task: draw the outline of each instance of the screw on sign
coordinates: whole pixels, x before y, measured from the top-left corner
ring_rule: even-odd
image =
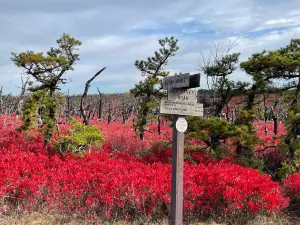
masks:
[[[187,89],[198,87],[200,86],[200,74],[191,75],[188,73],[180,74],[175,76],[165,77],[163,81],[163,89],[168,91],[168,99],[161,99],[160,108],[160,114],[166,114],[173,115],[172,156],[172,174],[171,197],[171,225],[183,225],[183,176],[184,154],[184,133],[187,129],[188,125],[186,120],[183,118],[178,118],[178,116],[188,115],[189,116],[203,116],[203,104],[197,103],[197,91],[189,90]]]
[[[183,133],[187,130],[188,125],[186,120],[183,118],[178,118],[178,120],[176,122],[176,128],[178,132]]]

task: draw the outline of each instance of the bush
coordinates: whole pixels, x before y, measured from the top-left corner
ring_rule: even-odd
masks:
[[[99,129],[95,126],[84,125],[79,123],[74,119],[70,119],[70,125],[74,127],[67,130],[67,133],[69,134],[59,137],[58,141],[54,141],[54,149],[58,151],[63,154],[64,154],[69,151],[75,153],[73,152],[77,152],[88,149],[93,145],[95,145],[99,147],[104,140],[104,139],[103,135],[99,132]]]
[[[63,160],[57,156],[49,158],[45,150],[41,153],[37,154],[27,150],[27,146],[21,147],[13,144],[2,150],[2,155],[0,163],[1,178],[0,183],[0,196],[5,198],[6,207],[18,205],[22,209],[36,210],[42,206],[64,213],[77,213],[83,215],[96,214],[100,216],[105,215],[109,218],[114,218],[133,219],[137,216],[148,216],[154,218],[164,218],[170,214],[171,165],[159,163],[147,164],[137,161],[133,156],[127,155],[126,159],[115,154],[113,156],[104,149],[99,153],[93,152],[81,158],[75,158],[68,154]],[[208,165],[191,165],[186,163],[184,169],[184,204],[185,216],[201,215],[208,216],[214,214],[227,215],[240,213],[242,215],[248,214],[253,215],[261,211],[279,212],[287,206],[289,200],[284,197],[280,184],[273,182],[268,175],[261,176],[256,170],[244,168],[227,163],[220,162]]]
[[[112,151],[108,144],[104,143],[100,151],[93,151],[82,157],[75,157],[67,153],[65,157],[57,155],[50,157],[43,146],[42,137],[37,135],[35,139],[25,142],[24,135],[14,131],[14,125],[0,126],[1,153],[0,162],[0,198],[4,199],[0,206],[0,211],[11,211],[18,209],[25,211],[36,211],[43,208],[66,214],[79,214],[84,216],[95,215],[109,219],[132,219],[145,216],[155,219],[166,218],[170,213],[171,171],[171,165],[158,162],[148,163],[142,159],[126,152]],[[288,205],[289,199],[284,196],[284,192],[279,183],[273,182],[268,175],[260,175],[258,171],[249,168],[245,168],[226,162],[207,161],[206,164],[193,165],[189,163],[184,163],[184,213],[186,218],[216,215],[224,216],[237,215],[245,217],[249,215],[255,215],[262,212],[280,212]],[[164,149],[157,149],[158,156],[162,155],[165,160]]]
[[[288,209],[287,209],[290,215],[300,217],[300,210],[299,212],[300,206],[300,173],[296,173],[288,175],[286,179],[284,179],[283,184],[286,195],[290,197],[291,200]]]
[[[292,199],[296,199],[300,200],[300,173],[293,173],[295,174],[290,174],[283,182],[286,194]]]

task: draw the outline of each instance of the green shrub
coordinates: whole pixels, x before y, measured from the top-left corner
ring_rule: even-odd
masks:
[[[278,171],[278,176],[280,179],[284,179],[285,178],[290,174],[296,171],[295,170],[291,165],[290,165],[284,162],[283,164],[282,162],[282,166]]]
[[[69,123],[73,126],[67,131],[67,135],[63,136],[59,136],[61,137],[54,143],[54,149],[59,152],[59,153],[64,154],[69,151],[73,153],[80,152],[91,148],[90,147],[93,145],[100,147],[104,140],[104,137],[96,126],[86,125],[81,124],[74,119],[72,118]]]

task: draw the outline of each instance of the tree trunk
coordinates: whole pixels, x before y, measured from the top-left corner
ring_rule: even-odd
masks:
[[[264,122],[264,131],[266,137],[267,135],[267,131],[268,133],[267,128],[267,121],[265,117]]]
[[[251,158],[253,155],[252,151],[250,150],[252,149],[247,148],[247,146],[242,145],[244,144],[238,143],[237,142],[236,150],[236,154],[239,156],[244,156],[248,158]]]
[[[291,135],[295,142],[296,138],[297,140],[298,135],[300,135],[300,131],[298,127],[299,127],[299,123],[298,121],[294,121],[292,124]],[[294,108],[297,103],[297,99],[299,98],[300,88],[300,76],[299,74],[298,83],[296,90],[295,96],[291,104],[290,108]],[[295,161],[294,160],[295,150],[291,145],[291,140],[288,140],[289,150],[289,154],[291,162]]]
[[[144,138],[144,130],[140,131],[139,137],[140,135],[140,140],[142,140],[143,142]]]
[[[90,110],[88,116],[88,121],[90,121],[91,117],[91,115],[95,115],[91,113],[93,113],[93,110]]]
[[[278,133],[278,118],[274,116],[273,117],[274,125],[273,129],[274,135],[277,135]]]
[[[56,122],[55,115],[55,107],[51,106],[48,106],[49,112],[49,121],[46,122],[46,126],[47,125],[45,134],[44,139],[44,145],[46,148],[49,155],[50,155],[51,152],[50,147],[50,142],[53,134],[53,130]],[[53,98],[55,93],[55,89],[50,89],[49,92],[49,97],[52,98]]]
[[[146,106],[143,108],[141,122],[139,119],[138,121],[140,136],[140,140],[142,140],[143,142],[144,138],[144,129],[146,128],[144,128],[147,124],[147,120],[148,108],[149,110],[148,106]]]
[[[109,114],[108,117],[108,124],[110,124],[112,119],[111,114]]]
[[[122,124],[125,124],[126,120],[125,112],[123,110],[122,112]]]
[[[211,136],[211,146],[213,150],[214,148],[214,150],[218,148],[221,144],[221,143],[218,136]]]
[[[81,98],[80,107],[81,114],[83,118],[83,123],[86,125],[90,124],[89,123],[89,119],[86,114],[84,106],[84,102],[88,92],[89,86],[90,88],[90,83],[100,74],[107,68],[105,67],[104,67],[96,73],[93,77],[86,82],[85,89],[83,94]]]
[[[252,110],[253,108],[255,98],[258,87],[257,84],[253,84],[250,90],[249,91],[247,98],[247,104],[246,109],[248,110]]]
[[[102,99],[100,99],[99,103],[98,116],[98,120],[101,120],[102,118],[102,112],[103,108],[102,103]]]
[[[160,117],[159,115],[157,121],[158,119],[158,134],[161,135],[161,122]]]
[[[96,112],[96,110],[93,110],[92,119],[93,120],[95,116]]]
[[[137,129],[135,128],[137,128],[135,122],[135,118],[133,118],[132,121],[134,131],[136,134]]]
[[[68,89],[67,100],[67,108],[66,112],[67,111],[66,116],[69,120],[70,114],[70,108],[71,110],[70,105],[70,100],[69,91]]]

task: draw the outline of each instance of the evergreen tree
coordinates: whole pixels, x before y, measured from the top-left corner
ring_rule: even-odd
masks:
[[[164,71],[164,66],[166,66],[170,57],[174,56],[176,52],[179,48],[177,45],[178,40],[173,37],[169,38],[167,37],[164,39],[160,39],[159,43],[161,47],[158,51],[156,51],[152,57],[148,57],[146,61],[142,60],[141,61],[137,60],[134,65],[142,72],[142,76],[147,76],[144,80],[135,85],[135,88],[131,89],[130,91],[134,96],[138,98],[140,102],[138,110],[138,119],[135,125],[139,134],[141,140],[145,139],[144,138],[144,134],[147,121],[147,116],[151,109],[152,101],[156,98],[162,96],[162,94],[160,91],[162,88],[162,84],[161,79],[169,75],[170,72]]]
[[[260,53],[253,54],[248,60],[240,65],[246,72],[252,76],[255,82],[253,86],[253,92],[272,91],[284,91],[289,90],[289,111],[286,126],[287,124],[288,135],[282,138],[284,139],[281,147],[288,150],[290,161],[295,165],[296,156],[295,152],[300,151],[299,139],[300,131],[300,102],[299,98],[300,92],[300,39],[292,39],[288,45],[278,50],[270,51],[265,50]],[[273,83],[278,80],[276,89],[271,90],[266,87]],[[253,93],[248,100],[249,109],[251,107],[254,100]]]
[[[229,102],[233,96],[239,95],[244,92],[245,89],[249,84],[245,82],[234,82],[231,78],[230,80],[230,76],[236,69],[236,65],[239,59],[240,53],[228,53],[219,58],[217,57],[211,62],[206,63],[201,69],[206,76],[208,80],[212,80],[210,87],[216,95],[213,104],[215,109],[214,116],[220,117],[223,109]]]
[[[205,62],[201,69],[207,79],[209,87],[213,92],[214,97],[212,102],[214,109],[212,115],[207,118],[188,117],[189,131],[189,137],[195,138],[204,142],[213,155],[219,157],[224,155],[233,147],[228,143],[234,143],[236,146],[236,152],[239,157],[244,157],[251,158],[253,154],[253,151],[258,142],[255,132],[250,121],[252,114],[250,114],[246,111],[241,112],[234,124],[230,124],[225,120],[220,118],[224,107],[229,103],[232,97],[244,94],[248,88],[250,84],[246,82],[234,82],[230,76],[236,69],[240,53],[230,53],[231,46],[224,54],[216,51],[215,57],[210,61]],[[218,51],[221,48],[217,48]],[[231,142],[228,142],[230,138]]]
[[[44,143],[47,147],[53,134],[56,122],[56,113],[59,105],[59,101],[57,98],[56,91],[59,90],[59,84],[65,84],[67,80],[62,77],[68,71],[73,70],[73,66],[78,59],[79,61],[79,56],[76,52],[81,44],[81,42],[72,37],[67,34],[63,34],[62,37],[57,40],[58,48],[52,48],[45,54],[41,52],[37,53],[30,51],[23,52],[18,54],[16,53],[12,53],[12,60],[15,65],[23,69],[25,73],[32,78],[35,82],[31,84],[29,89],[33,94],[32,99],[27,100],[24,110],[25,111],[24,118],[25,123],[23,124],[22,129],[28,129],[32,124],[31,119],[37,117],[37,111],[42,109],[43,113],[43,119],[44,135],[45,139]],[[42,101],[33,102],[33,99],[42,99]]]

